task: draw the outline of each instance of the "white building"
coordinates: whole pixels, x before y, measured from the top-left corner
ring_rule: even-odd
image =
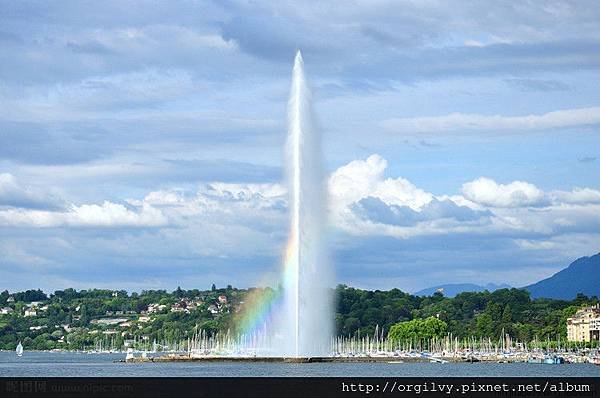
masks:
[[[567,319],[567,337],[569,341],[587,342],[600,339],[600,304],[590,307],[585,307],[577,311],[575,315]]]
[[[163,312],[167,307],[166,305],[155,303],[157,304],[150,304],[149,303],[147,312],[148,314],[157,313]]]
[[[38,331],[47,327],[46,325],[42,325],[38,326],[33,326],[29,327],[29,330],[34,331]]]
[[[26,308],[24,312],[24,316],[27,317],[37,316],[37,312],[35,308]]]

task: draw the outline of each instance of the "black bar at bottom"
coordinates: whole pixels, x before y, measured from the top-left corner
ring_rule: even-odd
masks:
[[[463,397],[548,397],[552,396],[573,397],[594,397],[600,395],[600,378],[555,378],[528,377],[516,378],[477,378],[473,377],[447,378],[411,378],[396,377],[382,378],[360,377],[304,378],[239,377],[206,378],[16,378],[0,378],[0,397],[71,397],[84,396],[88,398],[105,397],[208,397],[212,398],[225,397],[280,397],[284,398],[301,397]]]

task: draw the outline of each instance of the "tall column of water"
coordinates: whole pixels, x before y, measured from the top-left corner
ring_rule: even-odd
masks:
[[[298,50],[295,59],[290,97],[288,104],[288,140],[287,144],[288,176],[290,189],[291,217],[291,228],[287,251],[286,266],[286,274],[283,285],[286,316],[281,335],[285,344],[282,354],[300,357],[329,355],[331,351],[332,320],[332,275],[324,248],[324,230],[326,215],[326,200],[320,135],[315,125],[311,103],[311,94],[306,81],[302,56]]]

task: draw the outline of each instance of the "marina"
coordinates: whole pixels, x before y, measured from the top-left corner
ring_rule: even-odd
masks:
[[[209,335],[201,330],[189,339],[175,344],[157,343],[137,345],[143,349],[127,348],[125,357],[118,361],[130,363],[155,362],[227,362],[342,363],[374,362],[419,363],[438,363],[481,362],[547,364],[570,364],[579,363],[600,364],[600,348],[596,345],[576,345],[566,342],[533,341],[529,343],[515,341],[508,335],[503,339],[496,340],[479,338],[460,339],[449,334],[444,338],[435,338],[428,340],[398,341],[385,337],[383,332],[378,326],[373,336],[331,338],[329,355],[313,356],[283,356],[269,350],[270,344],[268,333],[256,333],[249,336],[244,335],[232,337],[231,333]]]

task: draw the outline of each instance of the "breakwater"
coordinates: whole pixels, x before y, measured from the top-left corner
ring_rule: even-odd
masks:
[[[388,362],[434,362],[436,361],[423,357],[408,357],[404,358],[392,357],[223,357],[213,356],[197,357],[185,355],[164,355],[166,356],[147,357],[135,357],[120,361],[130,363],[165,362],[255,362],[278,363],[349,363]],[[463,362],[466,360],[460,360],[456,358],[448,358],[448,361]],[[444,361],[444,359],[440,358],[438,359]]]

